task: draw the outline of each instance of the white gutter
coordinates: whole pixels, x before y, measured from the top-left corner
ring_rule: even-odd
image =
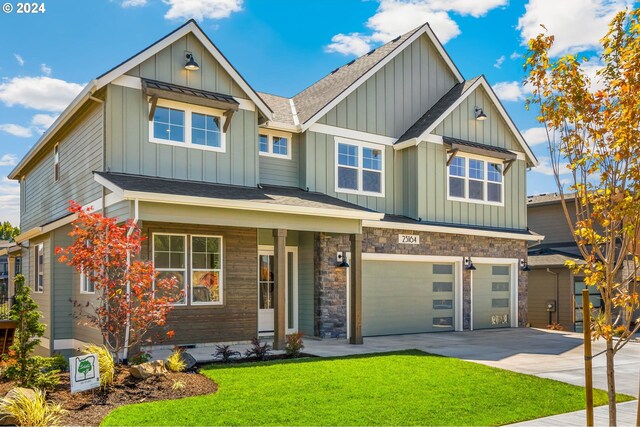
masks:
[[[45,144],[50,140],[53,135],[57,133],[73,114],[75,114],[79,109],[88,99],[92,98],[93,93],[97,90],[97,80],[92,80],[83,89],[66,108],[48,129],[40,138],[36,144],[29,151],[7,177],[13,180],[18,179],[23,169],[38,153]]]
[[[127,237],[130,237],[132,234],[135,226],[137,225],[139,217],[139,204],[138,199],[134,199],[134,218],[127,232]],[[128,348],[130,333],[130,314],[127,314],[127,317],[125,333],[125,346],[123,354],[123,359],[127,361],[128,355]],[[127,302],[129,302],[130,296],[130,282],[128,281],[126,286]],[[130,268],[131,260],[131,255],[129,249],[127,252],[127,268]]]

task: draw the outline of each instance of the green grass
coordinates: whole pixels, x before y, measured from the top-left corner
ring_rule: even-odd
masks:
[[[114,410],[102,422],[102,426],[141,425],[438,425],[499,425],[577,410],[584,408],[584,388],[455,359],[426,354],[418,350],[353,357],[281,361],[205,368],[202,372],[219,384],[219,391],[212,395],[126,406]],[[596,405],[606,404],[605,391],[596,390],[593,397]],[[620,396],[620,401],[632,400],[630,396]]]

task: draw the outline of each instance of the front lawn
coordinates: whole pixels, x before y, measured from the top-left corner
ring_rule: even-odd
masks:
[[[146,425],[427,425],[499,425],[577,410],[584,408],[584,388],[560,382],[521,374],[455,359],[431,355],[416,350],[342,358],[278,361],[230,366],[220,365],[203,369],[203,373],[218,383],[218,392],[212,395],[126,406],[114,410],[103,421],[103,426]],[[597,389],[594,394],[595,405],[606,404],[606,393]],[[620,401],[632,400],[627,396],[620,396]]]

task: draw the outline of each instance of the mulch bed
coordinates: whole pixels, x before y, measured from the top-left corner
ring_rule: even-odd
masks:
[[[218,387],[215,382],[201,374],[194,372],[177,373],[169,372],[164,375],[151,377],[144,380],[135,378],[130,375],[127,368],[116,368],[114,384],[107,392],[103,392],[99,389],[71,394],[68,373],[60,374],[60,382],[55,391],[47,393],[47,398],[54,402],[63,404],[63,408],[69,412],[61,418],[61,425],[88,426],[98,426],[103,418],[110,412],[116,408],[124,405],[137,403],[176,399],[215,393]],[[0,387],[0,396],[5,394],[15,385],[10,382],[1,382]],[[175,390],[171,387],[178,381],[182,382],[185,387]]]

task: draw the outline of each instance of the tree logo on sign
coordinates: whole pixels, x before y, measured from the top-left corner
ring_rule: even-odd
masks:
[[[94,367],[95,361],[95,356],[90,355],[84,358],[77,358],[75,365],[75,381],[82,381],[95,378],[95,371]]]

